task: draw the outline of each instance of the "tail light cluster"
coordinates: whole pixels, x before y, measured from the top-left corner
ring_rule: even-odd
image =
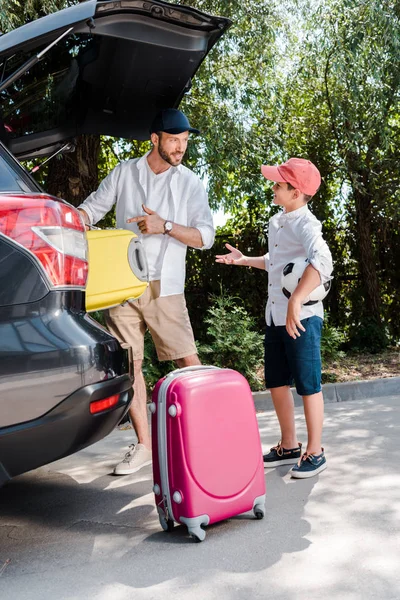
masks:
[[[41,265],[47,277],[52,288],[68,287],[79,288],[85,288],[88,274],[88,260],[86,234],[84,225],[78,211],[72,206],[65,204],[45,195],[30,196],[2,195],[0,206],[0,232],[22,246],[34,255]]]

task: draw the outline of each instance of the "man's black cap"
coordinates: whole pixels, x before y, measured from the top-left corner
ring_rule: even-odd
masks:
[[[169,108],[159,112],[154,119],[150,129],[150,133],[163,132],[174,134],[179,134],[188,131],[199,135],[200,131],[190,126],[188,118],[180,110]]]

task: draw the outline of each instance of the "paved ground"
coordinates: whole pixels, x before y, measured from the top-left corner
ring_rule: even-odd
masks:
[[[81,453],[15,479],[0,490],[0,599],[5,600],[166,600],[262,600],[398,600],[400,596],[400,473],[399,469],[400,395],[326,404],[325,440],[329,467],[319,477],[302,481],[289,479],[286,467],[267,471],[267,517],[258,522],[249,514],[209,528],[203,544],[194,544],[179,526],[170,535],[161,531],[153,505],[151,470],[147,466],[140,474],[119,478],[110,475],[111,469],[132,439],[132,431],[116,431],[106,439]],[[272,410],[258,415],[263,445],[266,449],[277,442],[277,423]],[[302,411],[299,406],[297,413],[300,441],[305,439]]]

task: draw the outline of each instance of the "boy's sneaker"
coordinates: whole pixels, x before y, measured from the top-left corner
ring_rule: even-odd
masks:
[[[327,466],[323,447],[320,455],[304,453],[297,465],[293,467],[290,471],[291,476],[294,478],[308,478],[316,475],[325,469]]]
[[[276,467],[281,465],[290,464],[294,464],[298,462],[301,456],[301,452],[302,444],[298,442],[298,447],[291,449],[286,449],[281,446],[281,442],[279,442],[277,446],[271,448],[268,454],[263,455],[264,465],[265,468]]]
[[[126,475],[134,473],[143,467],[152,464],[152,452],[140,443],[136,445],[129,445],[129,449],[121,463],[116,465],[114,472],[115,475]]]

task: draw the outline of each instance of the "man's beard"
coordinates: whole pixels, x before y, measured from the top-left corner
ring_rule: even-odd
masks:
[[[177,166],[181,163],[183,158],[183,153],[182,156],[178,159],[173,157],[172,153],[170,154],[165,151],[160,141],[157,147],[158,152],[161,158],[166,162],[172,166]]]

